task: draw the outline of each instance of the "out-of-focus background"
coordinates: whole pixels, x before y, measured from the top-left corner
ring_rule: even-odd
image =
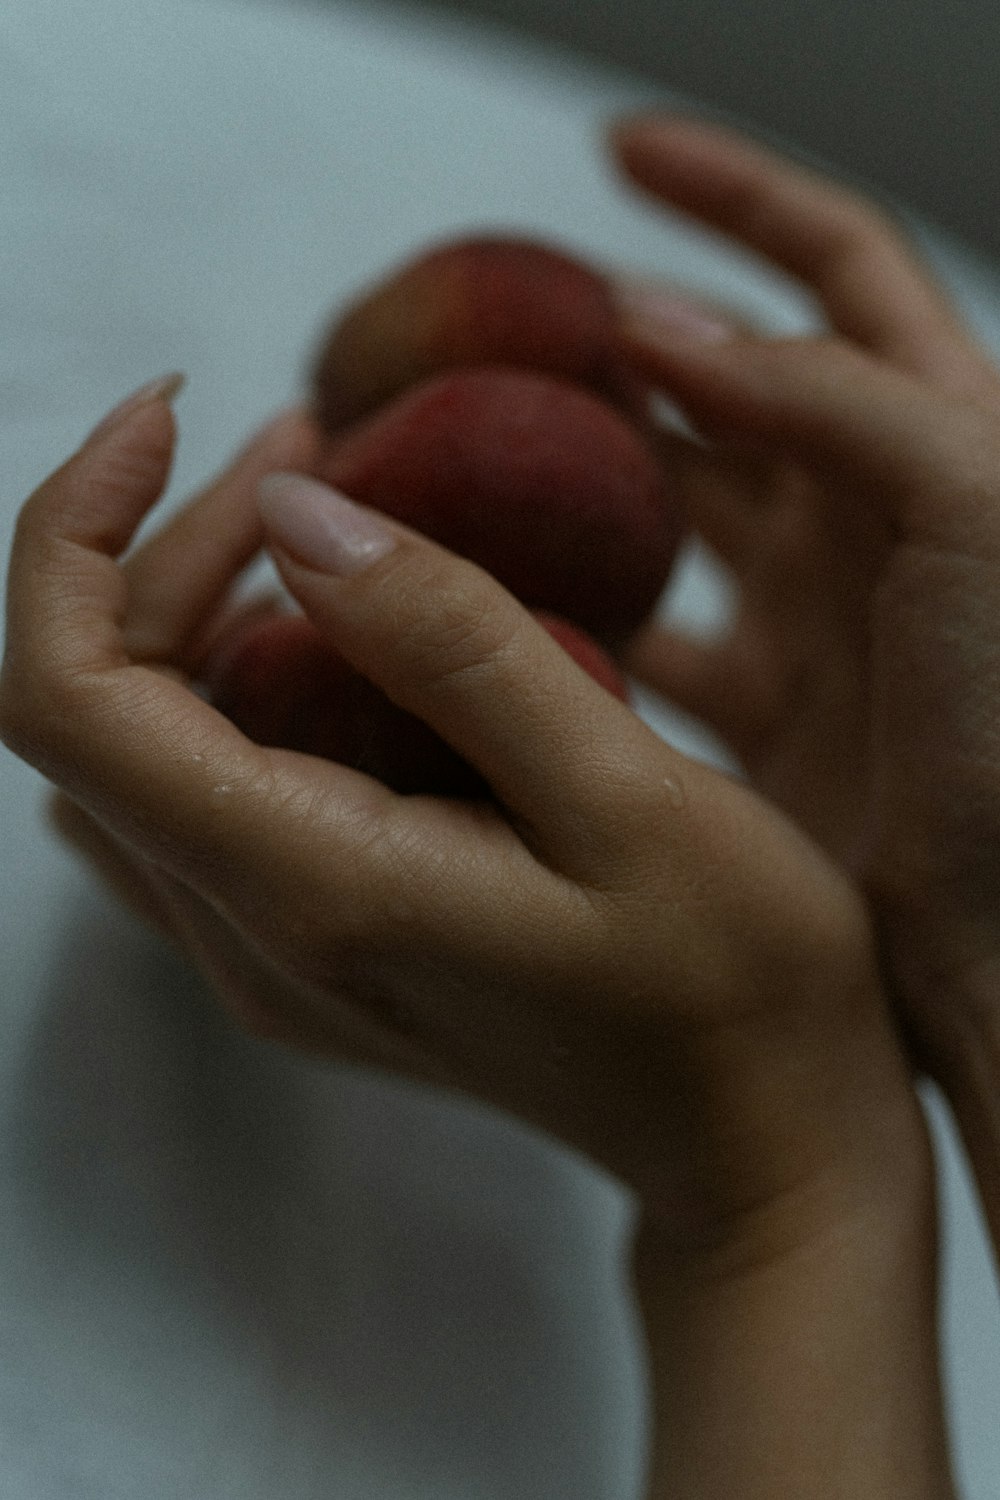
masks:
[[[519,0],[426,0],[426,9],[495,21],[625,69],[636,78],[680,92],[751,122],[868,179],[987,250],[1000,252],[1000,225],[996,165],[1000,118],[997,60],[1000,55],[1000,6],[993,0],[861,0]]]

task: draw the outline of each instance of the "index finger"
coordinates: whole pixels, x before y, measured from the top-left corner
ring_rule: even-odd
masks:
[[[207,642],[211,640],[239,574],[262,548],[263,536],[257,505],[257,482],[274,468],[309,471],[319,434],[303,409],[295,408],[282,412],[259,431],[225,470],[127,558],[123,566],[128,582],[129,604],[126,641],[131,659],[174,665],[196,675]]]
[[[880,353],[911,373],[944,376],[953,387],[971,378],[967,366],[981,358],[951,302],[891,218],[865,198],[722,127],[680,117],[656,115],[621,121],[611,131],[611,146],[621,167],[644,191],[725,233],[783,268],[815,292],[835,329],[871,352]]]
[[[9,746],[152,860],[230,910],[248,906],[252,878],[254,902],[265,908],[296,858],[308,820],[289,814],[296,802],[315,813],[331,862],[344,861],[343,902],[350,909],[352,848],[388,806],[378,786],[344,768],[263,750],[171,674],[132,662],[123,637],[128,590],[119,560],[140,522],[162,492],[172,456],[175,428],[168,404],[156,391],[94,433],[81,449],[37,490],[21,511],[11,557],[7,601],[7,639],[0,690],[0,734]]]

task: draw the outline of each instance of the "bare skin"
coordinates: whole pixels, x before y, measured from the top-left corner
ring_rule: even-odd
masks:
[[[265,1036],[477,1095],[545,1129],[628,1182],[643,1207],[634,1271],[654,1358],[658,1416],[650,1495],[951,1496],[937,1373],[933,1172],[927,1134],[882,992],[865,904],[842,870],[758,794],[679,755],[589,679],[491,578],[412,533],[391,525],[363,568],[319,569],[289,545],[273,503],[263,523],[255,493],[262,468],[309,466],[309,425],[288,414],[141,551],[128,553],[132,533],[162,492],[174,444],[172,413],[154,394],[93,436],[24,506],[12,555],[0,720],[5,741],[61,788],[56,814],[63,831],[191,957],[237,1016]],[[209,643],[232,624],[226,600],[233,579],[265,534],[289,588],[317,626],[353,663],[439,731],[489,780],[494,805],[398,796],[344,767],[251,743],[190,688]],[[284,502],[334,515],[337,503],[314,489]]]
[[[693,525],[731,570],[742,593],[742,612],[726,641],[706,646],[654,628],[636,642],[630,664],[639,677],[716,727],[740,757],[751,782],[809,833],[861,884],[870,900],[897,1015],[915,1060],[944,1086],[965,1136],[995,1243],[1000,1245],[1000,737],[1000,375],[893,223],[871,204],[727,131],[679,118],[625,120],[613,134],[619,165],[643,191],[737,239],[801,280],[817,297],[831,327],[826,337],[763,339],[736,325],[700,340],[632,307],[626,336],[637,367],[685,409],[707,445],[665,439],[665,460],[684,493]]]

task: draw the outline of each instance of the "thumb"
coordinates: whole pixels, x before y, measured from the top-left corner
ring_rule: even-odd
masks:
[[[286,474],[265,477],[260,486],[262,516],[274,558],[285,582],[319,632],[355,668],[404,709],[422,719],[486,779],[500,802],[534,830],[541,844],[564,847],[601,817],[601,786],[608,790],[608,734],[620,748],[622,733],[638,742],[644,727],[629,709],[596,684],[517,600],[483,570],[412,531],[312,479]]]

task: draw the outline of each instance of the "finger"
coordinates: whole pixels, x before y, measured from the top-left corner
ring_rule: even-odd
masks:
[[[669,432],[657,432],[653,439],[671,493],[684,515],[686,528],[698,534],[721,560],[739,575],[756,558],[762,530],[762,518],[782,481],[773,461],[700,446]]]
[[[675,706],[712,728],[739,756],[748,753],[774,715],[778,673],[772,646],[765,633],[755,628],[752,622],[743,618],[722,642],[704,642],[656,625],[640,633],[628,646],[622,665],[636,680]]]
[[[499,800],[531,834],[537,848],[566,849],[580,840],[581,830],[602,825],[602,790],[620,779],[607,748],[610,739],[618,749],[642,738],[639,719],[597,686],[514,598],[482,570],[315,481],[279,474],[262,485],[262,510],[273,554],[284,580],[322,637],[401,707],[423,720],[485,778]]]
[[[649,327],[629,329],[630,349],[638,367],[682,406],[692,421],[708,438],[739,452],[794,460],[817,479],[836,474],[845,484],[841,499],[868,512],[874,506],[901,529],[949,544],[971,544],[970,520],[982,513],[988,521],[996,506],[984,506],[984,495],[992,493],[1000,454],[995,418],[977,404],[949,399],[837,339],[745,340],[707,345],[662,338]]]
[[[642,316],[654,316],[657,323],[675,328],[681,334],[709,341],[765,332],[744,311],[707,297],[693,294],[676,284],[657,278],[620,274],[611,282],[616,309],[627,317],[632,313]]]
[[[345,905],[354,850],[389,798],[374,784],[341,768],[257,747],[171,673],[131,663],[122,638],[128,587],[116,561],[165,484],[175,440],[172,413],[157,393],[109,420],[29,499],[19,519],[10,562],[7,641],[0,690],[0,730],[8,745],[147,858],[225,905],[255,907],[264,921],[278,906],[285,885],[302,881],[299,851],[303,827],[315,833],[329,859],[343,858]],[[273,867],[261,859],[261,848],[270,849]]]
[[[132,660],[170,663],[195,673],[206,649],[206,639],[216,628],[215,614],[227,597],[234,581],[262,546],[263,534],[257,503],[256,485],[263,474],[279,469],[308,471],[319,444],[317,431],[303,409],[281,413],[251,441],[217,480],[197,496],[128,559],[124,566],[129,598],[125,643]]]
[[[961,390],[981,378],[981,359],[952,305],[895,224],[880,209],[853,192],[724,128],[681,117],[643,116],[616,124],[610,142],[621,168],[645,191],[736,239],[791,273],[817,294],[834,328],[867,349],[880,353],[912,372],[940,376]]]
[[[167,404],[156,398],[105,427],[31,497],[20,518],[9,570],[7,647],[0,690],[0,730],[9,745],[141,854],[204,898],[263,950],[282,954],[294,971],[370,973],[373,942],[381,955],[398,944],[483,942],[497,956],[488,914],[505,901],[530,908],[515,921],[530,936],[534,881],[564,889],[508,821],[438,800],[400,797],[361,774],[309,756],[258,747],[174,676],[129,661],[121,635],[128,591],[116,561],[163,487],[173,448],[173,420]],[[549,859],[593,870],[594,851],[621,862],[621,812],[636,781],[663,796],[665,746],[626,707],[592,681],[539,625],[486,575],[399,527],[400,547],[368,571],[338,580],[287,563],[299,593],[368,675],[452,738],[480,770],[487,769]]]

